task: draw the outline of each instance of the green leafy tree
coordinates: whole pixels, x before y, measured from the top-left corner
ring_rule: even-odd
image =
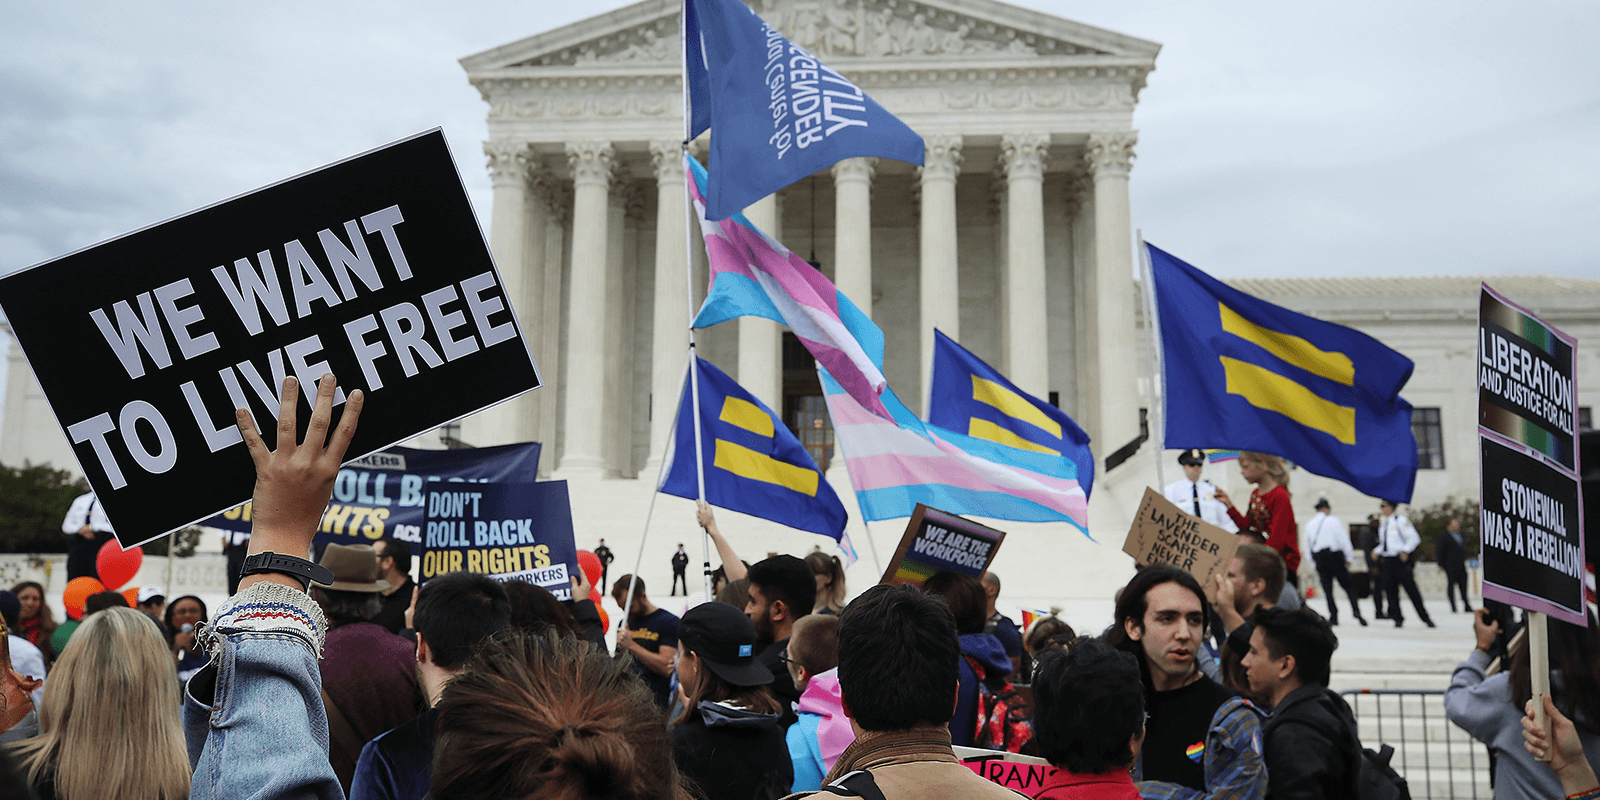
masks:
[[[1421,536],[1421,544],[1415,554],[1416,559],[1424,561],[1435,561],[1436,541],[1445,530],[1449,519],[1459,520],[1466,551],[1469,557],[1479,552],[1479,502],[1474,499],[1461,499],[1453,496],[1437,504],[1429,506],[1413,506],[1407,515]]]
[[[86,481],[70,472],[45,465],[35,465],[25,462],[21,468],[0,464],[0,552],[65,552],[71,541],[61,531],[62,522],[73,500],[89,489]]]

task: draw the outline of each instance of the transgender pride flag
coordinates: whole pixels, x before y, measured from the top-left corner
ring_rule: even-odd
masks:
[[[698,161],[686,156],[689,188],[706,243],[712,286],[691,327],[704,328],[742,316],[759,316],[787,325],[816,359],[862,408],[887,420],[889,413],[879,397],[887,385],[881,370],[884,343],[881,330],[816,269],[750,223],[742,213],[720,221],[707,220],[705,196],[707,173]]]
[[[835,432],[863,518],[872,521],[910,516],[918,502],[949,513],[1028,522],[1068,521],[1087,534],[1087,501],[1070,460],[1024,451],[945,430],[918,420],[889,389],[881,397],[890,419],[879,417],[861,406],[825,372],[821,378]]]

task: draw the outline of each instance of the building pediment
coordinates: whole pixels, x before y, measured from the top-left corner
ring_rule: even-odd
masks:
[[[1027,61],[1071,59],[1153,61],[1160,45],[1133,37],[990,0],[750,0],[757,13],[791,39],[842,69],[854,61],[928,58],[944,62]],[[678,5],[648,0],[462,59],[468,73],[617,66],[676,69],[679,60]]]

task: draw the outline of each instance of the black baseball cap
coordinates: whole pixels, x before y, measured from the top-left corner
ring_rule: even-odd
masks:
[[[1200,449],[1189,449],[1182,452],[1177,459],[1180,465],[1189,466],[1200,466],[1206,464],[1207,457],[1204,451]]]
[[[683,647],[696,655],[719,677],[735,686],[756,686],[770,684],[774,679],[773,672],[756,660],[755,645],[757,636],[753,624],[740,610],[722,602],[706,602],[688,610],[679,622],[678,637]]]

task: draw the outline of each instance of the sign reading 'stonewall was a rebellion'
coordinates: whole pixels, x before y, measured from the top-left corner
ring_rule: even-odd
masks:
[[[980,577],[994,559],[1006,533],[918,503],[897,550],[880,582],[887,584],[911,584],[919,586],[936,572],[949,571],[975,578]]]
[[[1209,587],[1215,574],[1225,570],[1237,547],[1237,535],[1183,511],[1157,491],[1147,487],[1123,548],[1140,565],[1170,565],[1186,571],[1200,582],[1202,586]]]
[[[421,555],[420,583],[446,573],[461,571],[481,573],[502,581],[519,580],[541,586],[563,601],[571,598],[570,577],[577,568],[576,548],[566,481],[495,484],[429,483],[425,493],[426,510]]]
[[[325,511],[314,542],[319,546],[330,544],[368,544],[386,535],[421,547],[426,515],[426,489],[488,483],[524,483],[536,481],[541,445],[535,442],[491,447],[444,450],[426,450],[403,447],[392,447],[345,465],[338,472],[329,506]],[[249,532],[252,518],[252,504],[247,503],[208,520],[204,524],[232,531]]]
[[[434,130],[1,278],[0,304],[76,456],[124,545],[143,542],[249,500],[255,471],[234,421],[234,408],[248,408],[269,446],[274,446],[279,387],[287,374],[300,377],[303,391],[297,423],[303,436],[319,376],[330,371],[338,377],[336,420],[348,392],[358,387],[367,394],[366,409],[348,455],[357,458],[538,387],[539,377],[441,131]]]
[[[1480,300],[1478,368],[1481,472],[1481,534],[1484,596],[1584,626],[1584,546],[1575,385],[1575,340],[1483,285]]]

